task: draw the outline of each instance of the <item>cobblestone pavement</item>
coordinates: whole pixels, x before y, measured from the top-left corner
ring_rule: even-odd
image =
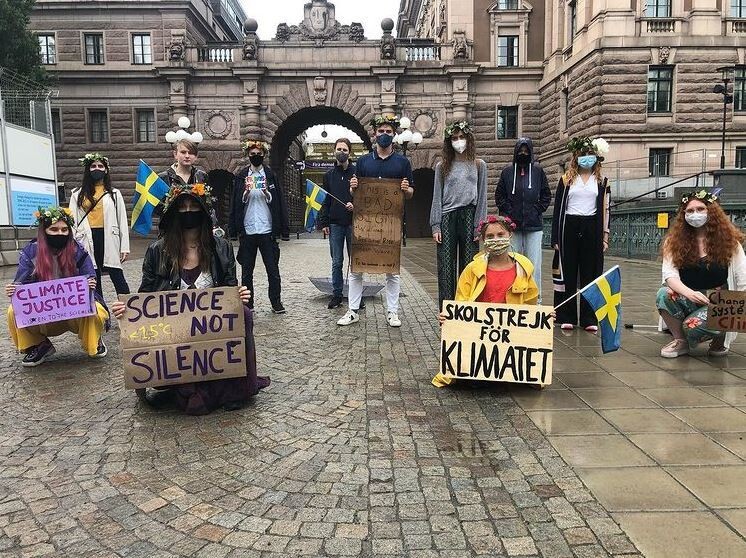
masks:
[[[388,328],[380,296],[369,301],[359,323],[342,330],[334,323],[343,310],[326,310],[327,298],[314,290],[307,277],[329,274],[328,245],[319,239],[282,243],[283,294],[288,315],[270,314],[262,265],[257,268],[256,336],[260,373],[272,376],[272,385],[241,411],[192,418],[171,410],[150,410],[122,387],[118,330],[108,333],[109,357],[95,362],[82,356],[72,335],[56,343],[59,353],[40,369],[22,370],[3,323],[0,373],[0,556],[153,557],[410,556],[414,558],[485,556],[597,557],[641,555],[617,522],[560,454],[526,401],[547,401],[556,393],[570,393],[561,372],[593,364],[596,348],[579,336],[557,344],[557,389],[535,392],[521,388],[463,386],[438,391],[429,384],[436,365],[438,332],[433,300],[407,270],[402,275],[402,328]],[[136,289],[140,261],[127,262],[127,276]],[[108,299],[114,298],[107,278]]]

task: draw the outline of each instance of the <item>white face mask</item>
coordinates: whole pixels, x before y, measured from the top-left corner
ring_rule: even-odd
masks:
[[[453,149],[460,154],[464,152],[465,151],[467,146],[467,142],[465,139],[451,141]]]
[[[689,214],[685,214],[685,219],[688,224],[695,228],[699,228],[703,226],[707,221],[708,217],[707,213],[693,213]]]

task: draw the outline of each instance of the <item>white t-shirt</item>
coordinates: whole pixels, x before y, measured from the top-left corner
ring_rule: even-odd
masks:
[[[573,183],[569,188],[566,214],[580,216],[591,216],[596,215],[597,208],[598,185],[595,175],[593,173],[585,184],[579,174]]]

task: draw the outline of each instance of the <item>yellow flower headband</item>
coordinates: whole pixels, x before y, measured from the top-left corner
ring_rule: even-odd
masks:
[[[247,152],[255,148],[260,148],[266,155],[269,151],[269,146],[266,142],[259,140],[249,139],[242,142],[241,145],[244,152]]]

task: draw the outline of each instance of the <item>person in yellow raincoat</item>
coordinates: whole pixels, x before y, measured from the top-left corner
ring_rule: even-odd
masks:
[[[483,248],[464,269],[459,278],[455,297],[457,301],[536,305],[539,294],[539,289],[533,277],[534,266],[529,259],[520,254],[509,251],[512,235],[515,225],[507,216],[488,216],[486,220],[480,223],[479,230],[483,244]],[[437,387],[444,387],[452,384],[455,380],[438,372],[432,380],[432,384]],[[445,314],[441,312],[439,318],[441,326],[446,319]]]

